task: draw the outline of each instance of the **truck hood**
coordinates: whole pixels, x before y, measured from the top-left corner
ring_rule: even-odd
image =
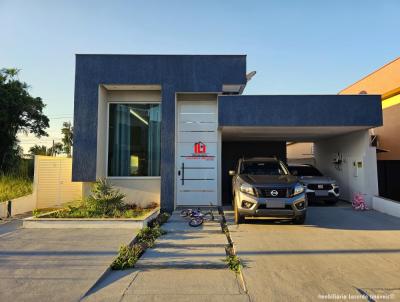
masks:
[[[266,186],[275,184],[278,185],[291,185],[299,182],[297,178],[297,177],[290,175],[253,175],[243,174],[239,177],[243,179],[242,180],[251,185],[264,185]]]
[[[332,178],[327,176],[301,176],[297,178],[299,179],[299,181],[304,184],[333,184],[337,182]]]

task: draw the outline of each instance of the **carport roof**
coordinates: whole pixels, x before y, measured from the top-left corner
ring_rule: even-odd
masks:
[[[377,95],[241,95],[239,96],[220,96],[218,104],[218,115],[219,125],[222,129],[223,139],[228,140],[238,139],[243,140],[262,140],[269,139],[303,141],[307,140],[312,141],[331,136],[340,135],[382,125],[382,117],[381,98]]]

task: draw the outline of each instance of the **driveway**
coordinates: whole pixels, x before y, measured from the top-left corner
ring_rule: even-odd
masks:
[[[189,221],[179,216],[179,212],[174,212],[168,222],[161,227],[168,232],[158,239],[154,248],[148,249],[136,264],[134,269],[123,271],[112,271],[99,281],[85,297],[84,301],[128,302],[133,301],[143,302],[186,301],[207,301],[246,302],[250,300],[241,288],[241,284],[235,273],[229,270],[224,260],[226,256],[225,249],[227,242],[226,236],[222,232],[217,216],[215,222],[208,222],[199,227],[194,228],[187,225]]]
[[[0,301],[77,301],[96,281],[109,265],[117,254],[120,245],[130,242],[136,234],[136,230],[107,229],[19,229],[21,223],[17,220],[0,225]]]
[[[237,226],[230,226],[231,234],[237,246],[238,255],[244,263],[244,276],[252,301],[320,301],[324,300],[347,301],[352,297],[365,293],[371,296],[376,295],[386,296],[387,300],[377,299],[375,301],[400,301],[400,219],[373,211],[357,212],[347,205],[336,207],[310,207],[305,225],[294,225],[287,222],[253,221]]]

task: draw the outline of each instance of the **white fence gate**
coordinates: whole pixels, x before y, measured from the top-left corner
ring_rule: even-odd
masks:
[[[46,208],[57,207],[64,203],[80,199],[82,198],[82,182],[72,182],[72,159],[68,158],[43,156],[35,156],[34,188],[34,195],[36,195],[36,208]]]

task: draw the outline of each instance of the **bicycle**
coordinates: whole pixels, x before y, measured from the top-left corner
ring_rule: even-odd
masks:
[[[352,206],[355,210],[359,210],[363,211],[365,210],[369,210],[369,209],[366,202],[364,198],[364,195],[367,195],[359,192],[358,192],[356,193],[355,194],[353,198],[352,205]]]
[[[181,217],[189,217],[190,219],[189,223],[188,224],[192,227],[197,227],[201,225],[206,221],[212,221],[214,220],[214,216],[212,210],[210,210],[204,213],[199,208],[197,209],[185,209],[181,211]]]

